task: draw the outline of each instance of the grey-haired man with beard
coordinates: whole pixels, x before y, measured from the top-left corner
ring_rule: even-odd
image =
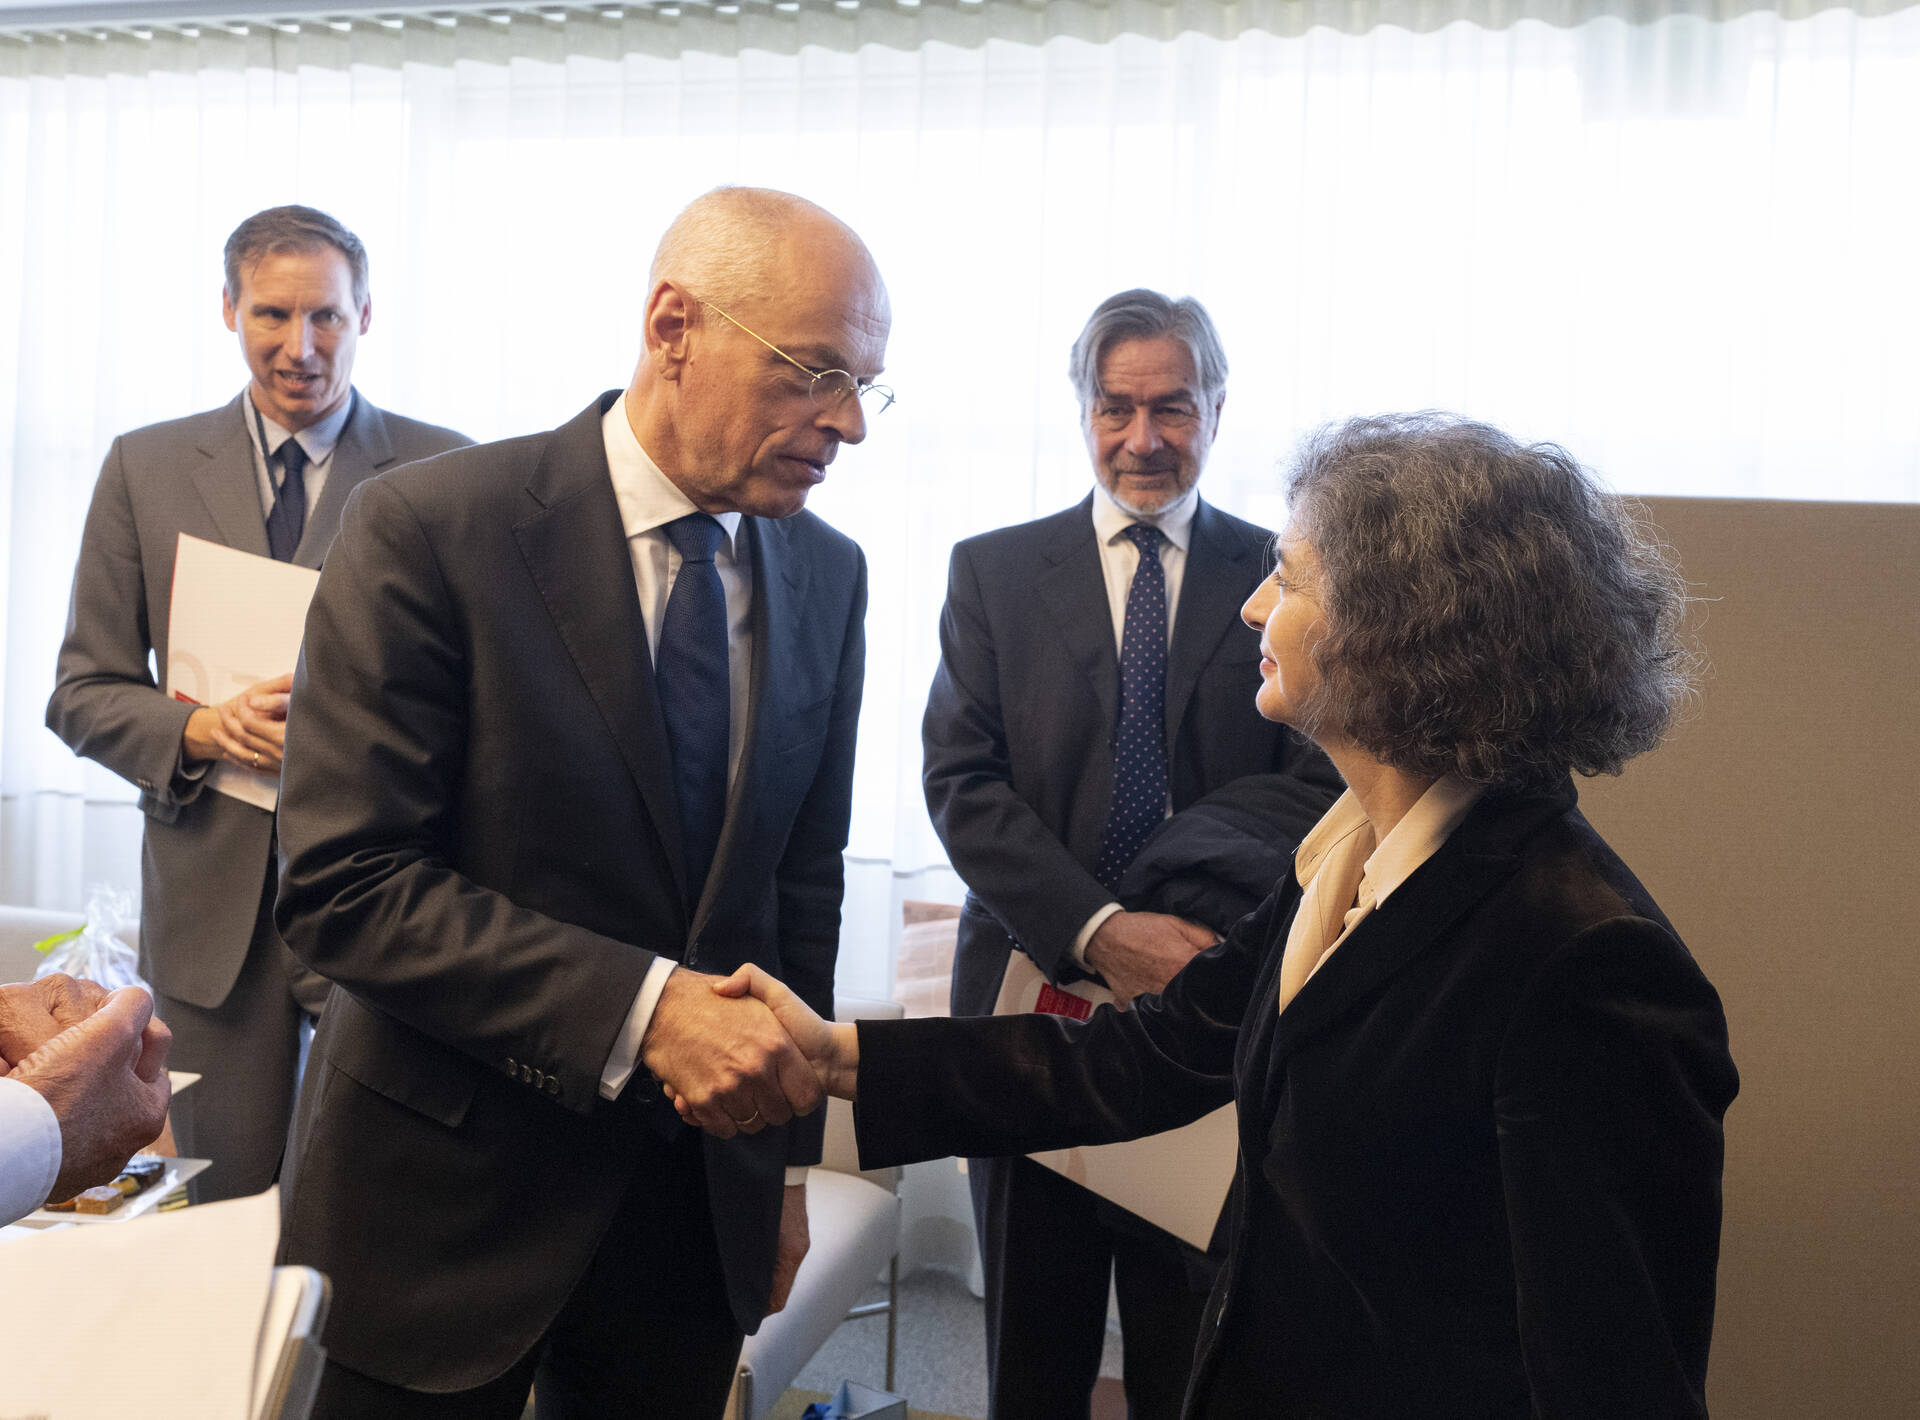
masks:
[[[1227,786],[1257,775],[1279,833],[1296,841],[1340,790],[1325,758],[1255,712],[1259,655],[1239,632],[1238,608],[1268,571],[1272,533],[1204,503],[1196,490],[1225,402],[1226,360],[1210,318],[1198,302],[1132,289],[1102,302],[1076,342],[1069,362],[1097,486],[1072,509],[958,543],[940,625],[942,654],[924,719],[925,787],[932,820],[970,893],[960,920],[951,1002],[956,1016],[992,1013],[1011,952],[1024,951],[1054,982],[1097,973],[1122,1005],[1158,990],[1216,937],[1213,928],[1182,915],[1123,907],[1121,879],[1164,819]],[[968,1169],[985,1270],[991,1420],[1048,1420],[1087,1415],[1103,1342],[1110,1277],[1118,1295],[1125,1338],[1125,1383],[1132,1420],[1177,1416],[1213,1267],[1210,1258],[1028,1159],[974,1159]]]

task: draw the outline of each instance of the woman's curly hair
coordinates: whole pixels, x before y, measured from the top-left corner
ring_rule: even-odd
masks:
[[[1606,490],[1562,449],[1550,444],[1523,446],[1495,428],[1446,414],[1427,412],[1356,419],[1322,429],[1304,443],[1287,484],[1293,530],[1309,539],[1321,566],[1314,593],[1328,630],[1311,652],[1322,681],[1303,707],[1304,730],[1331,729],[1391,766],[1421,774],[1456,773],[1472,783],[1514,787],[1579,774],[1618,773],[1628,759],[1658,743],[1678,705],[1690,692],[1695,659],[1681,639],[1686,587],[1670,552],[1632,506]]]

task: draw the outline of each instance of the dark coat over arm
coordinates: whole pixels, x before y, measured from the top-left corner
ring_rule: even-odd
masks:
[[[1110,804],[1118,681],[1112,617],[1092,523],[1090,499],[1049,517],[964,540],[954,548],[940,631],[942,656],[923,721],[924,783],[932,821],[970,894],[958,930],[952,1004],[961,1015],[990,1013],[1015,943],[1055,981],[1074,978],[1071,941],[1094,912],[1114,898],[1092,873]],[[1196,509],[1168,660],[1166,710],[1170,795],[1175,811],[1245,775],[1276,775],[1274,798],[1295,802],[1296,837],[1310,828],[1343,787],[1323,755],[1283,727],[1261,720],[1253,706],[1259,679],[1257,637],[1239,621],[1239,608],[1270,569],[1270,533],[1201,501]]]

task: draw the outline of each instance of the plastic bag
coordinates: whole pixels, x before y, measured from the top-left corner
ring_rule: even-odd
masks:
[[[57,972],[95,981],[110,991],[128,985],[138,986],[152,994],[152,988],[139,974],[137,949],[116,935],[121,928],[138,924],[128,893],[100,885],[90,891],[84,926],[75,933],[62,934],[36,945],[45,956],[35,972],[35,979]]]

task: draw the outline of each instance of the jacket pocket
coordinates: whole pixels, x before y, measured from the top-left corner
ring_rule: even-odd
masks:
[[[460,1125],[477,1090],[479,1067],[455,1051],[375,1011],[343,991],[335,991],[328,1005],[326,1062],[370,1090],[450,1128]]]

